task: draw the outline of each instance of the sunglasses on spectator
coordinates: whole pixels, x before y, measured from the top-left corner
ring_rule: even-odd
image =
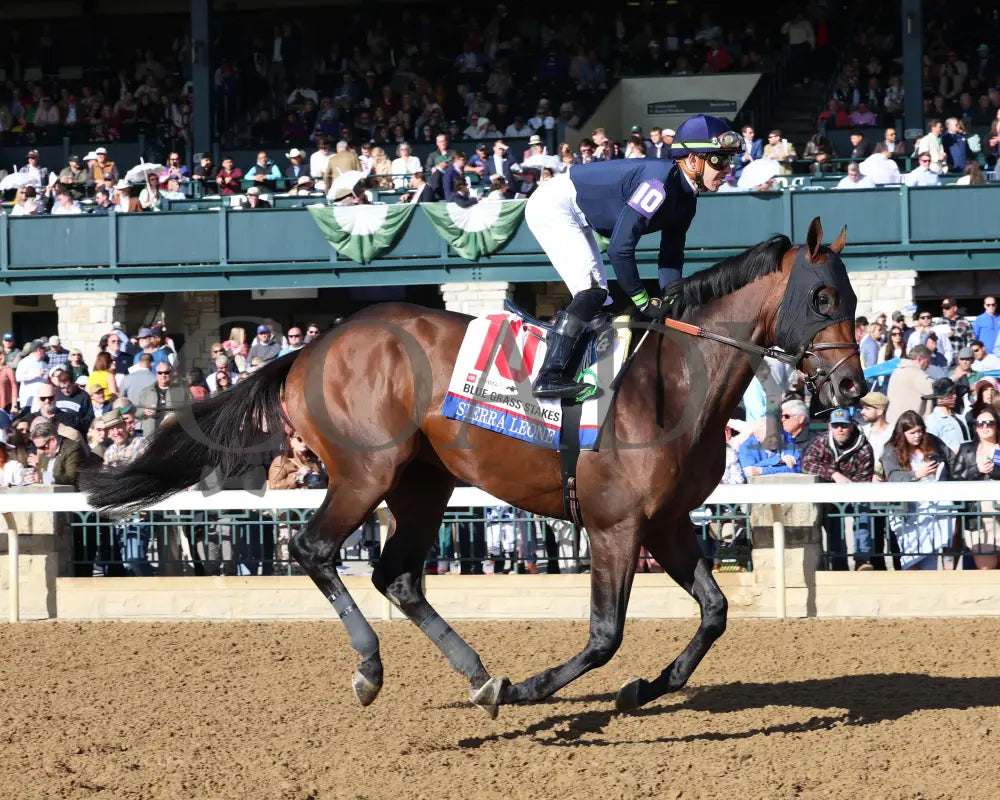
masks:
[[[985,428],[989,428],[996,427],[996,422],[993,420],[985,420],[976,422],[976,427]]]
[[[896,337],[902,337],[902,332],[897,329],[895,329],[891,334],[891,336]]]
[[[996,305],[996,303],[987,303],[989,302],[983,304],[986,307],[995,307]]]
[[[167,375],[169,376],[171,374],[169,370],[165,371],[157,371],[156,374],[159,375]]]
[[[793,415],[789,414],[782,414],[780,419],[787,420],[793,418]]]
[[[837,422],[835,423],[830,423],[830,427],[836,429],[844,429],[849,428],[851,423]]]
[[[41,395],[37,396],[37,398],[40,402],[49,401],[53,401],[54,399],[54,395]]]
[[[288,334],[288,338],[291,339],[298,339],[302,337],[302,335],[300,334]]]
[[[921,314],[918,319],[924,320],[928,320],[932,318],[933,317],[929,314]]]
[[[223,348],[214,348],[213,350],[212,348],[212,353],[223,353],[225,352]]]

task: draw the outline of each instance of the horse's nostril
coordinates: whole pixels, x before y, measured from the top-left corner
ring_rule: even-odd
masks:
[[[852,378],[844,378],[839,383],[839,389],[842,395],[850,399],[855,399],[861,394],[856,383]]]

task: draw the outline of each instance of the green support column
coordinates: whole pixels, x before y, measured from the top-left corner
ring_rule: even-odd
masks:
[[[922,104],[923,91],[922,82],[923,27],[921,0],[901,0],[901,8],[903,56],[904,73],[903,78],[903,86],[905,94],[904,107],[904,132],[919,129],[923,130],[924,126]]]
[[[197,153],[211,151],[214,134],[214,100],[212,82],[212,62],[213,58],[211,28],[212,0],[192,0],[190,9],[192,42],[191,50],[193,97],[191,159]]]

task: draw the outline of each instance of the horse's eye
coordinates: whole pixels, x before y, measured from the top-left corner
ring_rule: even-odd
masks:
[[[814,291],[812,302],[813,308],[819,313],[824,316],[831,316],[837,311],[839,300],[837,291],[833,288],[828,286],[823,286]]]

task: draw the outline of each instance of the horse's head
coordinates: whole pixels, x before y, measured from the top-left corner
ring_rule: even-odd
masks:
[[[805,245],[793,247],[786,255],[782,270],[788,275],[785,291],[777,311],[774,326],[775,343],[788,353],[796,357],[796,363],[808,376],[809,381],[825,406],[847,406],[855,403],[868,391],[854,334],[857,299],[840,255],[846,242],[846,226],[829,248],[822,245],[822,227],[818,216],[810,224]]]

